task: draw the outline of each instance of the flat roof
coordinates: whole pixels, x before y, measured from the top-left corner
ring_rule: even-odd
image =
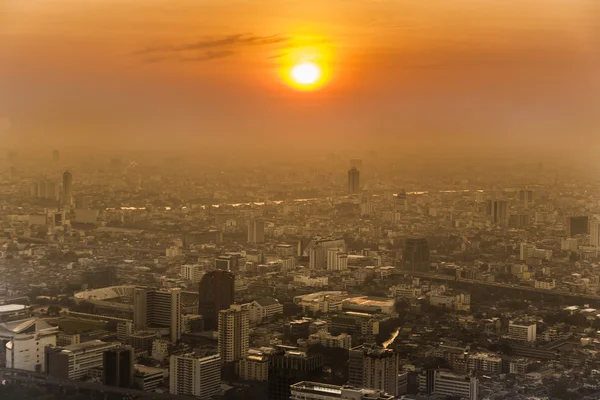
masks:
[[[10,312],[22,310],[26,309],[27,307],[26,305],[16,304],[9,304],[7,305],[0,305],[0,313]]]

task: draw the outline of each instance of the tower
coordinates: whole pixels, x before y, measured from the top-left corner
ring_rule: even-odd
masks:
[[[430,262],[430,252],[427,240],[426,238],[418,237],[413,237],[411,238],[407,238],[405,242],[403,256],[403,265],[406,270],[422,272],[429,272]]]
[[[486,204],[486,214],[492,223],[497,225],[504,226],[508,226],[508,202],[505,200],[488,200]]]
[[[131,387],[133,383],[134,367],[134,354],[133,349],[129,346],[123,346],[112,349],[105,350],[103,354],[104,376],[104,385],[126,388]]]
[[[356,167],[352,167],[348,172],[348,193],[351,194],[355,194],[360,192],[360,172]]]
[[[199,285],[199,297],[198,314],[202,315],[204,319],[204,330],[216,330],[218,327],[218,312],[229,308],[234,303],[234,275],[230,272],[222,270],[217,270],[206,273],[202,278]]]
[[[259,219],[254,220],[250,220],[248,223],[248,243],[262,243],[265,241],[264,232],[264,221]]]
[[[181,323],[181,288],[176,288],[163,290],[144,288],[136,288],[134,292],[134,330],[139,331],[144,330],[151,326],[162,327],[169,327],[171,341],[176,343],[181,337],[182,330]]]
[[[398,381],[397,377],[399,367],[398,356],[393,350],[374,345],[365,344],[351,349],[349,353],[349,383],[355,386],[369,389],[380,390],[393,395],[398,395]]]
[[[68,170],[63,173],[63,191],[62,204],[66,206],[70,206],[72,203],[72,174]]]
[[[209,399],[220,395],[221,391],[221,360],[219,355],[212,355],[204,357],[198,357],[193,354],[187,354],[183,355],[172,355],[170,359],[170,393],[180,395],[190,395],[202,399]]]
[[[240,305],[233,305],[228,309],[219,311],[218,316],[218,349],[221,359],[225,363],[229,363],[237,361],[245,357],[248,353],[249,341],[249,312]]]

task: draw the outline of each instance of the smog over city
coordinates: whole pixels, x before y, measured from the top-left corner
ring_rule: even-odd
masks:
[[[267,400],[600,399],[600,1],[594,0],[63,0],[4,0],[0,6],[0,400],[138,399]]]

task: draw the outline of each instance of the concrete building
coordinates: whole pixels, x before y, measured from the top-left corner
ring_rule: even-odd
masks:
[[[2,356],[0,362],[8,368],[12,368],[26,370],[36,372],[41,372],[45,371],[45,346],[51,346],[56,345],[58,327],[54,327],[41,320],[36,318],[21,320],[0,323],[0,356]]]
[[[103,368],[104,372],[103,377],[103,381],[104,385],[126,388],[130,388],[133,384],[134,380],[134,352],[132,347],[128,346],[121,346],[111,349],[105,350],[103,354]]]
[[[342,333],[338,335],[333,335],[325,330],[321,330],[316,333],[309,336],[308,341],[309,345],[316,344],[321,345],[325,347],[338,348],[342,348],[350,351],[351,345],[352,337],[346,333]]]
[[[240,305],[232,305],[229,309],[220,311],[218,315],[218,351],[223,363],[228,363],[235,362],[243,358],[247,355],[249,346],[249,324],[248,311]]]
[[[419,392],[437,396],[449,396],[462,398],[468,400],[478,400],[479,383],[477,378],[466,375],[461,375],[438,370],[427,370],[419,376]]]
[[[214,355],[203,357],[198,357],[193,354],[188,354],[184,355],[172,355],[170,359],[170,394],[194,396],[204,400],[221,394],[221,359],[219,355]]]
[[[181,338],[182,327],[181,326],[181,289],[177,288],[164,290],[160,290],[151,288],[136,288],[134,292],[134,331],[143,331],[150,327],[168,327],[170,331],[170,341],[175,342]]]
[[[327,259],[326,260],[326,269],[329,271],[335,271],[346,270],[348,267],[348,255],[336,248],[328,248],[326,252]]]
[[[201,269],[199,265],[193,265],[187,264],[181,266],[180,270],[180,274],[182,278],[195,283],[199,283],[204,273]]]
[[[120,347],[121,343],[111,343],[98,340],[91,341],[69,346],[59,347],[49,346],[45,347],[45,370],[48,375],[55,378],[64,379],[80,379],[89,374],[92,369],[97,368],[103,368],[104,362],[104,352],[113,349]]]
[[[150,367],[136,364],[134,367],[134,381],[137,387],[144,391],[152,391],[158,387],[165,379],[165,370],[158,368]]]
[[[502,367],[503,361],[501,357],[490,354],[484,353],[479,353],[477,354],[469,355],[468,360],[468,370],[474,372],[486,374],[498,374],[502,373]]]
[[[236,373],[241,380],[267,382],[268,378],[269,360],[267,355],[257,350],[249,350],[247,356],[240,359],[236,365]]]
[[[248,222],[248,243],[265,243],[264,225],[264,221],[260,219],[255,219],[257,220],[252,220]]]
[[[273,319],[274,317],[283,313],[283,305],[278,300],[268,297],[258,299],[244,305],[249,313],[249,321],[251,325],[258,325]]]
[[[349,354],[349,383],[354,386],[359,387],[383,391],[394,396],[398,394],[398,381],[399,361],[398,356],[393,350],[384,348],[380,346],[367,344],[350,349]]]
[[[348,172],[348,193],[352,195],[352,194],[356,194],[360,192],[361,188],[360,183],[360,172],[356,167],[352,167]]]
[[[536,335],[537,327],[535,323],[531,324],[520,323],[511,321],[510,320],[509,325],[508,336],[512,339],[521,341],[534,342],[536,339]]]

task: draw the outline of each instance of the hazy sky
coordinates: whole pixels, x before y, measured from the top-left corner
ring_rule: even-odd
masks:
[[[210,140],[256,138],[285,142],[319,142],[325,139],[342,144],[359,136],[366,141],[393,137],[400,141],[455,139],[468,143],[505,140],[531,142],[546,138],[563,142],[599,141],[600,123],[600,0],[77,0],[0,0],[0,127],[9,134],[9,143],[115,143],[131,143],[210,144]],[[278,73],[289,58],[310,53],[330,74],[329,82],[317,92],[297,92],[283,82]]]

